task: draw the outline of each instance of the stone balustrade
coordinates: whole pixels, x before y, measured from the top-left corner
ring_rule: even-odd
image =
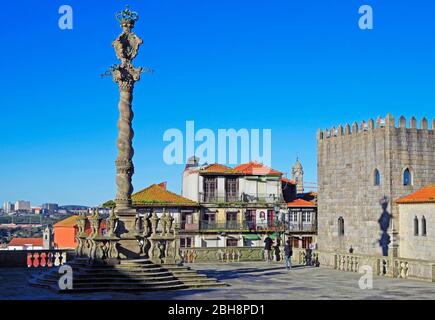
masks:
[[[67,262],[67,253],[64,251],[40,251],[38,252],[32,251],[27,253],[27,268],[49,267],[47,268],[55,267],[63,265]]]
[[[327,267],[331,267],[337,270],[352,272],[359,272],[361,267],[367,266],[371,267],[375,275],[384,277],[419,280],[435,282],[435,261],[430,261],[390,257],[363,255],[321,251],[316,251],[318,255],[321,266]]]
[[[201,263],[216,262],[231,263],[240,262],[261,261],[265,261],[264,251],[264,247],[209,247],[205,248],[180,248],[180,253],[184,263]],[[306,263],[305,250],[301,249],[293,249],[292,264],[297,265],[305,265]],[[284,261],[284,253],[283,246],[280,247],[279,261]],[[317,254],[315,251],[312,255],[312,261],[317,261]],[[276,257],[274,253],[272,259],[276,262]]]
[[[155,212],[143,215],[138,214],[135,219],[134,228],[128,235],[133,241],[137,242],[137,247],[143,258],[148,258],[155,263],[175,264],[181,261],[179,235],[179,225],[174,223],[174,218],[169,214],[165,213],[159,218]],[[104,235],[99,232],[102,220],[98,213],[98,210],[91,210],[90,215],[80,215],[77,222],[78,226],[77,241],[78,245],[76,249],[77,256],[88,257],[90,261],[106,261],[119,259],[118,243],[125,235],[119,237],[118,222],[118,218],[113,209],[106,221],[107,231]],[[85,227],[88,220],[91,227],[91,231],[90,235],[86,234]]]
[[[56,267],[64,264],[68,262],[74,251],[68,250],[2,250],[0,253],[0,268],[47,268]]]
[[[264,248],[260,247],[209,247],[205,248],[181,248],[180,252],[183,262],[189,263],[208,262],[223,262],[227,263],[231,262],[254,261],[260,261],[264,260]]]

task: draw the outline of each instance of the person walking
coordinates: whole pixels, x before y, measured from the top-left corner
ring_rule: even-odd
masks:
[[[281,254],[280,249],[280,245],[278,241],[277,242],[274,248],[275,258],[277,262],[280,261],[280,256]]]
[[[286,268],[287,270],[291,270],[292,266],[291,263],[292,251],[292,247],[290,239],[289,238],[284,246],[284,256]]]
[[[267,235],[264,241],[265,245],[264,249],[265,261],[269,262],[271,257],[271,253],[273,241],[269,236],[270,235]]]

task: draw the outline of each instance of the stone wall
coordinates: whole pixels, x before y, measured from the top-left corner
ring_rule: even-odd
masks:
[[[418,130],[415,118],[411,119],[408,129],[404,118],[400,118],[398,127],[390,114],[384,119],[378,118],[376,122],[371,119],[366,123],[349,125],[318,132],[318,241],[319,250],[347,252],[351,246],[356,254],[376,255],[397,254],[399,242],[398,208],[393,201],[435,181],[435,141],[434,136],[435,120],[429,129],[427,120],[423,119]],[[413,185],[403,186],[403,172],[407,167],[412,173]],[[344,235],[340,236],[338,230],[338,220],[341,216],[344,220]],[[375,185],[375,169],[379,170],[381,178],[380,185]],[[385,196],[387,203],[384,209],[382,202]]]

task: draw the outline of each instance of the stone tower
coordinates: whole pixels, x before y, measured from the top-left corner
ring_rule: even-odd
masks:
[[[53,230],[51,226],[50,225],[46,227],[43,232],[43,248],[46,250],[50,250],[54,249],[53,240]]]
[[[400,242],[398,220],[398,211],[394,201],[399,198],[435,181],[435,140],[434,136],[435,118],[429,128],[428,121],[423,118],[418,129],[416,117],[412,117],[408,127],[404,116],[400,118],[397,127],[392,115],[388,114],[384,119],[379,117],[375,123],[372,118],[367,122],[355,123],[323,131],[319,130],[317,134],[318,168],[318,222],[319,226],[318,239],[319,250],[347,252],[352,245],[355,254],[382,255],[400,255]]]
[[[303,175],[304,175],[303,168],[297,157],[295,164],[292,168],[292,181],[293,179],[296,183],[297,187],[297,193],[299,194],[304,192]]]

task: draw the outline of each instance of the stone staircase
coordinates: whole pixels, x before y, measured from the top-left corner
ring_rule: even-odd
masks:
[[[60,293],[99,292],[104,291],[108,292],[113,291],[155,291],[172,290],[194,288],[206,288],[227,286],[227,284],[220,282],[216,279],[208,277],[193,270],[188,267],[176,265],[161,265],[155,264],[147,259],[127,260],[121,260],[119,264],[102,264],[94,265],[88,264],[87,259],[78,258],[67,264],[73,268],[73,290],[61,290],[58,285],[58,281],[61,276],[56,268],[44,273],[38,275],[34,275],[29,279],[29,283],[33,286],[47,288]]]

